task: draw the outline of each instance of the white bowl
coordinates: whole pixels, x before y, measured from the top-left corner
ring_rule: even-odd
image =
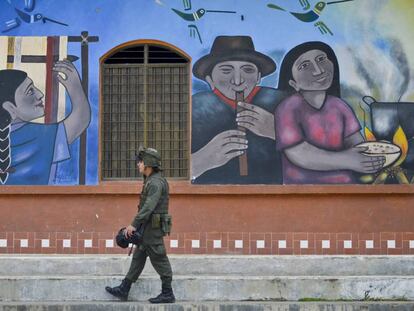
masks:
[[[368,149],[361,153],[368,156],[385,156],[385,162],[383,166],[384,168],[389,166],[396,162],[399,158],[401,154],[401,148],[394,144],[388,142],[380,141],[368,141],[370,142],[365,142],[357,145],[356,147],[367,147]]]

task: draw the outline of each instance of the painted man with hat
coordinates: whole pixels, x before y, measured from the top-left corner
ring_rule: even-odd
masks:
[[[255,50],[251,37],[247,36],[218,36],[213,43],[210,53],[202,57],[194,64],[193,71],[194,76],[208,83],[212,90],[195,94],[192,98],[192,179],[193,183],[207,184],[274,184],[281,183],[281,164],[280,157],[275,148],[275,137],[273,113],[277,104],[285,97],[284,93],[272,88],[259,86],[262,77],[269,75],[276,70],[276,64],[271,58]],[[248,176],[241,176],[238,157],[243,154],[247,154]],[[243,101],[237,100],[235,96],[242,97]]]

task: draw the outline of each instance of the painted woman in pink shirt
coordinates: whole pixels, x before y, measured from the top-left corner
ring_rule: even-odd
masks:
[[[355,146],[364,140],[360,132],[360,125],[352,109],[340,98],[339,69],[338,62],[334,52],[329,46],[321,42],[307,42],[295,47],[286,54],[281,66],[279,78],[279,89],[294,91],[294,94],[282,101],[275,111],[275,129],[277,149],[282,152],[283,184],[343,184],[358,183],[353,172],[364,173],[375,173],[383,167],[384,157],[372,157],[361,154],[366,149]]]

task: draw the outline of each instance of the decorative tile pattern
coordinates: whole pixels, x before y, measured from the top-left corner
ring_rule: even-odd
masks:
[[[168,254],[235,254],[284,255],[400,255],[414,255],[414,232],[381,232],[361,233],[343,232],[339,233],[297,232],[197,232],[189,232],[185,233],[174,233],[164,238]],[[113,239],[117,232],[0,232],[0,253],[51,254],[123,254],[128,253],[130,249],[122,249],[117,246]]]
[[[178,248],[178,240],[170,240],[170,248]]]
[[[200,240],[192,240],[191,243],[191,247],[194,248],[200,248]]]
[[[235,240],[235,248],[238,249],[242,249],[243,247],[243,240]]]
[[[257,240],[256,243],[256,248],[259,249],[265,248],[265,241],[263,240]]]
[[[50,244],[50,243],[49,239],[42,239],[41,242],[41,247],[44,248],[49,248]]]
[[[300,240],[300,248],[302,249],[306,249],[308,248],[308,244],[309,244],[307,240]]]
[[[71,246],[71,240],[67,239],[64,239],[62,242],[63,249],[64,248],[70,248]]]
[[[20,247],[23,248],[27,248],[28,246],[28,241],[27,239],[24,239],[20,240]]]
[[[394,249],[396,247],[395,242],[395,240],[387,240],[387,248],[390,249]]]
[[[330,240],[322,240],[322,249],[329,249],[330,247]]]
[[[344,240],[343,245],[344,249],[352,249],[352,240]]]
[[[373,249],[374,247],[374,241],[372,240],[366,240],[365,243],[365,247],[368,249]]]
[[[92,241],[91,239],[88,239],[84,240],[84,248],[92,248]]]

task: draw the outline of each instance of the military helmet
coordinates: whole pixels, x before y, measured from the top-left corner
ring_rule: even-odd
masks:
[[[136,158],[137,161],[143,161],[143,162],[145,166],[154,167],[161,169],[161,157],[159,153],[156,149],[152,148],[147,148],[139,147],[139,152]]]
[[[124,232],[124,231],[126,228],[124,227],[119,230],[118,233],[115,238],[117,245],[122,248],[128,248],[129,244],[129,242],[127,238],[125,237]]]
[[[143,231],[144,227],[142,227],[138,230],[137,231],[133,231],[133,233],[129,238],[125,237],[125,231],[126,227],[122,227],[118,232],[115,238],[117,245],[122,248],[128,248],[129,244],[131,243],[137,245],[141,244],[143,239]]]

